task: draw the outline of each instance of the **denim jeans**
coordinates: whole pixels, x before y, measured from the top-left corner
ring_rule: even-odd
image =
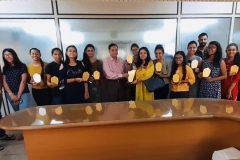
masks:
[[[28,93],[24,93],[21,95],[22,103],[18,104],[20,105],[15,105],[14,102],[13,103],[8,93],[6,95],[8,100],[9,100],[10,103],[12,107],[15,112],[21,110],[23,110],[29,107],[30,99],[30,94]]]
[[[0,130],[0,138],[5,136],[6,134],[5,135],[5,130],[1,129]],[[2,119],[1,109],[2,103],[2,99],[0,99],[0,119]]]
[[[61,96],[53,96],[52,101],[52,105],[56,105],[63,104],[63,97]]]

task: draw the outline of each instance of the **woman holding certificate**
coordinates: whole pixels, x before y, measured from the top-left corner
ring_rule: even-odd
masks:
[[[228,57],[223,60],[226,64],[227,74],[227,78],[222,80],[221,83],[221,89],[222,99],[226,99],[237,100],[238,92],[238,83],[240,79],[240,74],[239,70],[240,62],[240,57],[237,44],[233,43],[232,43],[228,45],[226,50],[227,56]]]
[[[185,53],[183,51],[179,51],[175,53],[172,65],[172,69],[170,77],[172,85],[172,90],[170,94],[170,98],[189,98],[189,86],[194,84],[195,82],[195,77],[192,69],[187,65]]]
[[[208,49],[208,51],[209,57],[205,60],[203,60],[201,66],[202,72],[199,73],[199,78],[202,78],[200,86],[199,98],[210,98],[221,99],[221,80],[227,78],[227,74],[226,65],[224,61],[223,59],[222,61],[222,48],[218,41],[213,41],[211,42],[210,42],[207,49]]]
[[[144,81],[149,79],[153,76],[154,72],[154,65],[152,61],[151,60],[149,50],[145,47],[143,47],[139,49],[137,61],[136,65],[137,69],[136,74],[136,78],[132,83],[132,84],[136,84],[136,101],[150,100],[154,100],[154,92],[149,92],[143,82]]]
[[[85,103],[88,98],[89,98],[88,85],[87,81],[89,77],[90,76],[84,73],[87,73],[83,63],[81,61],[77,61],[77,49],[75,46],[71,45],[67,47],[66,52],[66,59],[64,63],[60,66],[59,72],[60,88],[63,89],[64,87],[64,96],[67,104],[72,104]]]

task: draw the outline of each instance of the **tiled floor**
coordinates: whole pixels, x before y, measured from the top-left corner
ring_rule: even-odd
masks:
[[[0,151],[0,160],[27,160],[26,152],[24,142],[24,140],[20,141],[15,140],[11,141],[6,141],[0,140],[0,144],[4,146],[4,150]]]

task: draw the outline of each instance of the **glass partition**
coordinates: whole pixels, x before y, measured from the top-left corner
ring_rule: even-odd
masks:
[[[66,49],[67,46],[72,44],[78,47],[79,59],[82,59],[82,54],[85,46],[89,43],[93,44],[96,48],[96,57],[102,60],[109,56],[108,46],[111,42],[116,43],[119,47],[119,56],[125,59],[130,53],[130,47],[132,43],[136,43],[140,46],[147,46],[151,54],[151,58],[154,59],[155,58],[154,51],[156,44],[161,44],[165,47],[166,56],[170,56],[174,54],[175,50],[177,19],[60,19],[60,23],[61,39],[63,44],[63,48]]]
[[[214,41],[218,41],[222,46],[223,50],[223,52],[228,44],[229,40],[230,25],[231,19],[229,18],[206,18],[202,19],[198,18],[193,18],[195,19],[181,19],[180,26],[180,44],[179,49],[184,51],[187,52],[187,45],[190,41],[194,40],[197,41],[198,39],[198,35],[203,32],[207,33],[209,37],[207,42]],[[223,56],[225,57],[225,53]]]
[[[29,55],[29,49],[34,47],[35,48],[39,48],[42,54],[42,58],[43,60],[48,62],[52,61],[51,53],[51,49],[58,46],[57,45],[56,28],[55,26],[54,19],[0,19],[0,45],[1,51],[5,48],[12,48],[16,51],[20,58],[20,60],[27,64],[31,63],[31,58]],[[1,61],[2,63],[2,59],[1,57]]]
[[[233,33],[233,38],[232,42],[235,43],[240,47],[240,18],[235,18],[234,28]]]

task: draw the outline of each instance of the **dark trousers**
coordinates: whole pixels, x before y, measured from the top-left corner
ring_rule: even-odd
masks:
[[[189,96],[189,91],[175,92],[171,91],[170,96],[171,99],[178,98],[189,98],[190,94]]]
[[[128,100],[135,101],[136,97],[136,85],[134,85],[130,84],[129,89],[129,95],[130,99]]]
[[[155,100],[160,99],[167,99],[169,91],[169,84],[165,84],[164,87],[158,89],[154,91],[154,98]]]
[[[1,129],[0,130],[0,138],[4,137],[6,134],[5,135],[5,130]],[[1,109],[2,105],[2,99],[0,99],[0,119],[2,119]]]
[[[240,101],[240,90],[239,88],[238,93],[237,101]]]
[[[106,80],[106,94],[107,92],[106,102],[111,102],[126,101],[126,81],[125,79],[121,79],[119,80]]]
[[[34,99],[38,106],[49,105],[53,104],[52,103],[52,99],[51,92],[50,88],[40,89],[36,89],[32,88],[32,94]]]

